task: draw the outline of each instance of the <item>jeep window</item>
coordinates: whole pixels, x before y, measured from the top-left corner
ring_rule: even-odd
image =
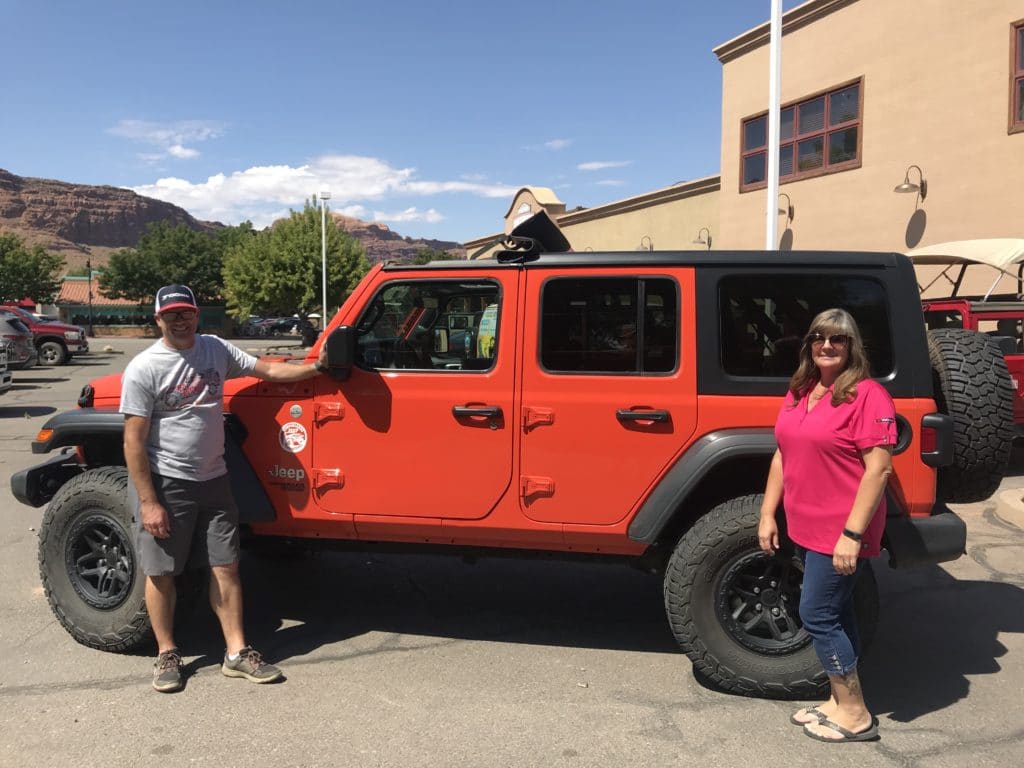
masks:
[[[785,181],[849,169],[860,166],[861,81],[859,80],[783,107],[780,112],[779,179]],[[743,121],[741,132],[741,192],[761,188],[765,186],[767,163],[767,114],[761,114]]]
[[[669,373],[677,369],[679,314],[678,290],[674,281],[666,278],[645,277],[641,278],[552,278],[543,286],[541,316],[540,361],[545,370],[558,373],[602,373],[636,375]]]
[[[963,328],[963,317],[961,312],[956,310],[930,310],[923,312],[924,316],[926,328],[930,330],[946,328]]]
[[[813,318],[821,311],[831,308],[844,308],[855,317],[863,338],[873,377],[885,377],[893,372],[893,357],[889,315],[884,287],[873,279],[847,276],[773,273],[733,275],[722,279],[719,285],[719,307],[722,342],[722,363],[726,374],[751,377],[789,377],[796,370],[800,348]]]
[[[492,368],[497,350],[500,291],[498,284],[492,281],[432,280],[390,282],[380,288],[357,321],[356,364],[361,368],[373,370],[393,370],[484,371]]]
[[[1012,133],[1024,131],[1024,18],[1012,25],[1011,32],[1012,36],[1011,49],[1012,54],[1010,80],[1011,91],[1010,96],[1010,132]]]

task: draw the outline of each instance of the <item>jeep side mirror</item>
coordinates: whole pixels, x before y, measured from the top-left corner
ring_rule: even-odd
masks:
[[[329,372],[333,377],[341,379],[347,378],[352,368],[355,355],[355,347],[356,331],[352,326],[342,325],[334,329],[325,340],[327,365]]]

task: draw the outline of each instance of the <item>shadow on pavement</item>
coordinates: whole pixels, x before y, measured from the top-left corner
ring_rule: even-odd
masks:
[[[286,559],[246,554],[242,562],[247,638],[273,662],[310,653],[320,647],[372,632],[432,637],[443,643],[459,640],[485,640],[577,648],[600,648],[663,653],[679,652],[664,616],[659,579],[628,567],[607,564],[489,559],[470,565],[458,557],[345,552],[312,552]],[[200,609],[178,633],[187,654],[204,653],[204,664],[220,664],[224,643],[210,609]],[[688,666],[688,660],[680,654],[680,663]]]
[[[56,407],[48,406],[29,406],[6,406],[0,407],[0,419],[35,417],[47,415],[54,413],[58,410]]]
[[[883,566],[875,568],[880,584],[882,612],[874,645],[860,669],[869,704],[876,715],[889,714],[896,722],[911,722],[922,715],[943,709],[969,696],[971,676],[1001,672],[1000,660],[1008,650],[999,640],[1000,633],[1024,633],[1024,588],[1002,580],[1013,576],[996,573],[990,581],[959,581],[937,566],[899,573]],[[1007,546],[1021,547],[1024,536]]]
[[[71,380],[69,377],[61,377],[57,376],[53,377],[34,376],[30,377],[22,375],[17,375],[14,380],[14,384],[46,384],[63,382]]]

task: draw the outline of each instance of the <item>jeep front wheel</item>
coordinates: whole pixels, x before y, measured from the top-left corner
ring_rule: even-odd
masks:
[[[41,578],[51,609],[64,628],[79,642],[90,647],[110,651],[127,651],[150,638],[150,626],[144,603],[144,581],[137,569],[132,518],[126,499],[128,476],[124,467],[108,467],[84,472],[67,482],[58,492],[48,507],[41,523],[38,554]]]
[[[663,588],[667,616],[675,638],[693,662],[697,673],[719,688],[733,693],[781,698],[812,698],[823,695],[829,683],[798,614],[803,575],[801,563],[793,553],[768,556],[758,547],[757,532],[761,495],[734,498],[713,508],[680,539],[668,563]],[[854,592],[863,651],[874,636],[878,614],[877,586],[870,566],[863,569]]]

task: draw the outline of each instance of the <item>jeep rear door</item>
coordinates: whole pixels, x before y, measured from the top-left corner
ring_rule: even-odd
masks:
[[[523,374],[522,378],[520,503],[524,514],[535,521],[602,526],[613,525],[626,517],[690,437],[696,424],[696,389],[692,268],[676,267],[580,269],[570,268],[526,270]]]
[[[386,529],[389,539],[398,537],[396,518],[419,519],[412,527],[438,525],[443,518],[472,519],[485,517],[503,496],[511,480],[515,346],[518,270],[484,268],[458,271],[435,269],[379,273],[357,315],[349,321],[357,328],[356,363],[349,378],[341,383],[326,376],[318,378],[313,445],[312,494],[319,511],[353,516],[360,538]]]

